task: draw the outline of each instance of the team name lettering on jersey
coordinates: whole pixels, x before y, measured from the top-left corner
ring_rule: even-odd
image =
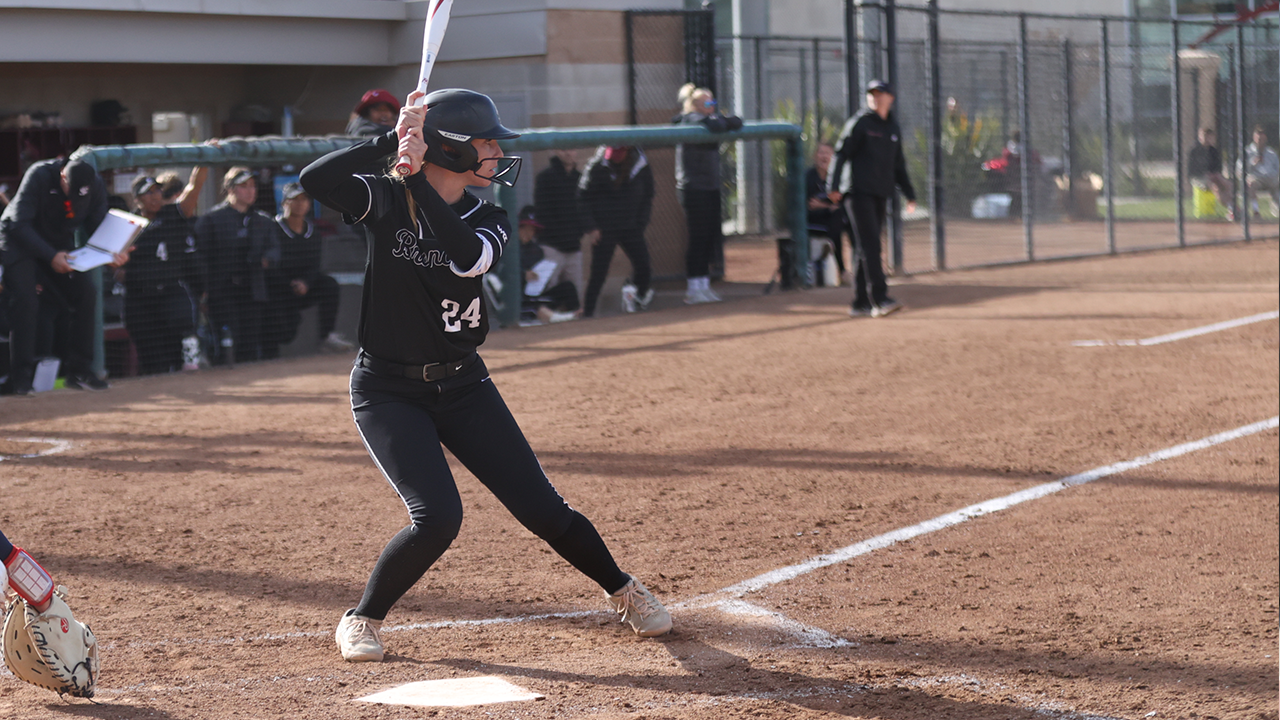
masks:
[[[406,229],[401,228],[397,233],[398,246],[393,250],[393,256],[399,258],[408,260],[423,268],[446,267],[450,265],[449,257],[441,250],[435,249],[423,252],[417,243],[417,239],[413,233]]]

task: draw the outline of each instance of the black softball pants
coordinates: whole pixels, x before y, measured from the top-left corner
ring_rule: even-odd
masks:
[[[844,196],[842,204],[852,232],[854,253],[856,257],[853,279],[855,290],[854,307],[865,309],[887,302],[887,284],[881,257],[881,230],[885,222],[887,198],[879,196],[854,192]]]
[[[685,212],[688,235],[688,244],[686,252],[686,276],[691,278],[696,277],[708,277],[710,273],[710,262],[718,247],[723,244],[721,209],[721,193],[717,190],[682,189],[679,195]]]
[[[172,285],[152,292],[143,294],[139,292],[127,293],[125,297],[125,324],[138,355],[139,373],[144,374],[166,373],[182,366],[182,338],[194,335],[196,330],[194,304],[186,289],[179,285]]]
[[[552,485],[488,374],[483,362],[477,357],[471,367],[453,378],[432,382],[380,375],[358,365],[351,374],[351,399],[355,422],[369,454],[406,505],[412,523],[393,536],[378,559],[355,613],[380,620],[447,549],[459,532],[463,514],[462,501],[442,448],[442,444],[485,485],[521,524],[550,545],[559,555],[610,593],[620,590],[631,578],[620,570],[592,523],[567,504]]]
[[[65,312],[70,314],[62,366],[66,375],[86,375],[91,372],[94,338],[94,316],[97,299],[92,277],[88,273],[76,272],[61,274],[46,269],[44,263],[33,258],[24,258],[5,266],[4,281],[9,302],[10,342],[12,385],[15,389],[29,389],[33,380],[37,351],[47,351],[53,343],[53,330],[48,311]],[[37,292],[37,285],[41,286],[43,292]]]
[[[651,283],[651,266],[649,250],[644,235],[644,228],[637,231],[625,232],[602,232],[600,238],[593,249],[590,274],[584,296],[583,308],[585,317],[592,317],[601,291],[606,280],[615,249],[620,246],[632,265],[631,279],[640,295],[647,294]]]

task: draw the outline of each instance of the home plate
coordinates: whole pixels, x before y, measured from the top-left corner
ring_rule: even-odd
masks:
[[[387,704],[430,707],[462,707],[507,702],[544,699],[543,695],[533,693],[495,676],[413,682],[360,698],[355,701]]]

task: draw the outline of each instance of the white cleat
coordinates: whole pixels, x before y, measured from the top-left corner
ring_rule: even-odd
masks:
[[[672,620],[667,610],[642,583],[633,577],[621,590],[614,594],[606,596],[609,603],[620,616],[620,620],[629,625],[639,637],[653,637],[662,635],[672,630]]]
[[[349,611],[342,618],[336,630],[335,636],[337,644],[344,659],[349,662],[381,662],[384,657],[384,651],[379,632],[382,622]]]

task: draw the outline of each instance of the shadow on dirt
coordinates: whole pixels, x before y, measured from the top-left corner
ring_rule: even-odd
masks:
[[[1225,684],[1261,698],[1274,694],[1275,684],[1266,666],[1247,668],[1210,663],[1160,661],[1150,657],[1135,658],[1130,648],[1116,647],[1113,653],[1068,653],[1061,650],[1000,647],[987,643],[953,643],[892,637],[853,638],[852,646],[837,648],[798,646],[707,613],[679,618],[676,631],[657,640],[682,670],[668,674],[586,674],[446,658],[426,663],[464,671],[490,673],[556,683],[583,683],[597,686],[646,690],[662,694],[629,711],[662,710],[664,697],[671,706],[714,706],[719,698],[791,705],[811,711],[854,717],[875,717],[887,720],[917,720],[927,718],[1037,720],[1047,717],[1083,717],[1067,711],[1053,689],[1078,678],[1108,682],[1133,690],[1125,703],[1140,702],[1144,692],[1183,692]],[[745,644],[752,648],[750,657],[724,648]]]
[[[49,703],[44,706],[50,712],[76,718],[97,718],[103,720],[131,720],[135,718],[145,718],[149,720],[166,720],[176,717],[155,707],[115,704],[100,699],[91,704],[87,702],[77,702],[73,704],[57,704]]]

